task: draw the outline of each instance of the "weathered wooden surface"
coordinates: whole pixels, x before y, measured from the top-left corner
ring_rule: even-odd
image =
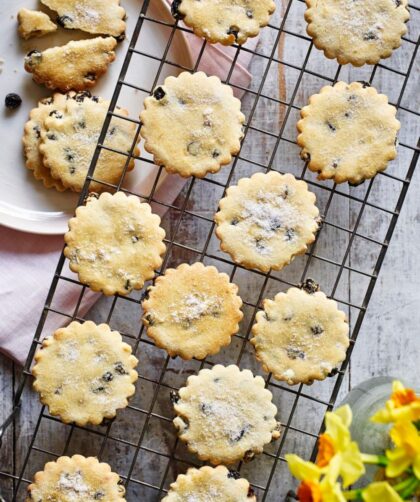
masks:
[[[395,375],[410,383],[418,382],[420,376],[418,332],[420,322],[419,293],[420,273],[417,263],[420,240],[420,215],[418,199],[420,176],[419,170],[414,178],[354,351],[350,367],[344,380],[340,398],[351,388],[370,376]],[[62,454],[69,432],[71,437],[66,453],[98,454],[123,476],[128,474],[146,418],[145,414],[129,409],[119,414],[110,431],[111,438],[101,452],[102,439],[93,432],[89,434],[49,420],[43,420],[34,445],[58,455]],[[188,466],[182,462],[167,462],[176,438],[171,422],[153,417],[148,424],[133,474],[136,479],[159,486],[168,468],[166,485]],[[0,452],[0,470],[19,473],[40,408],[37,397],[27,388],[21,414],[9,429]],[[321,232],[307,275],[317,280],[328,295],[332,293],[338,270],[336,265],[322,261],[319,256],[340,264],[349,241],[349,234],[326,225]],[[299,73],[297,69],[272,62],[262,93],[302,107],[310,95],[329,83],[305,72],[295,97],[293,93]],[[283,445],[282,455],[290,451],[309,456],[314,444],[314,437],[294,430],[298,429],[317,435],[326,405],[301,397]],[[261,98],[250,123],[252,127],[279,133],[287,116],[283,137],[294,140],[298,111]],[[248,133],[232,181],[260,170],[257,164],[269,164],[276,139],[251,129]],[[186,214],[178,224],[179,211],[170,211],[163,221],[169,236],[177,230],[176,241],[202,251],[211,223]],[[326,217],[328,222],[351,229],[360,211],[360,204],[345,197],[348,193],[363,199],[368,186],[364,185],[351,189],[345,184],[337,190],[345,195],[334,195]],[[204,181],[196,181],[186,209],[211,219],[221,194],[221,189]],[[360,305],[367,288],[367,277],[345,269],[334,295],[337,299]],[[0,423],[9,412],[19,370],[4,358],[0,358]],[[133,335],[138,334],[140,313],[137,304],[119,300],[110,321],[112,328]],[[356,239],[345,265],[371,274],[380,247],[362,239]],[[141,374],[157,381],[165,361],[165,352],[141,342],[138,353]],[[309,44],[290,35],[281,38],[275,58],[301,68]],[[383,176],[378,176],[373,183],[369,200],[393,210],[401,184]],[[303,166],[295,145],[281,140],[272,164],[275,169],[301,175]],[[257,274],[236,268],[233,277],[245,302],[256,303],[264,280]],[[383,240],[389,221],[387,214],[366,207],[358,233]],[[211,362],[237,362],[262,374],[248,345],[240,358],[241,339],[234,339],[231,346],[212,358]],[[169,361],[164,383],[177,387],[183,384],[187,376],[201,368],[198,362],[183,362],[177,359]],[[265,487],[273,462],[271,457],[263,455],[241,470],[253,483]],[[270,486],[267,501],[280,500],[292,483],[284,463],[280,460]],[[373,82],[395,102],[402,82],[398,75],[379,69]],[[337,67],[335,62],[327,61],[319,51],[312,49],[306,68],[334,79]],[[414,146],[420,132],[419,121],[411,113],[400,113],[402,124],[401,141]],[[288,422],[295,396],[287,391],[271,387],[282,424]],[[150,407],[156,385],[141,379],[131,405],[147,411]],[[304,34],[303,3],[294,0],[285,26],[289,30]],[[159,500],[156,490],[130,482],[127,500]],[[418,64],[408,85],[402,105],[418,110]],[[406,70],[413,46],[406,43],[385,65],[402,71]],[[277,276],[294,283],[299,282],[307,257],[300,257]],[[328,401],[336,378],[303,389],[307,395]],[[173,416],[168,399],[169,388],[161,387],[152,412],[166,417]],[[404,178],[412,152],[400,147],[400,154],[388,172]],[[251,68],[254,78],[250,89],[258,90],[268,60],[254,56]],[[31,455],[24,477],[29,478],[52,457],[35,451]],[[101,299],[89,316],[97,322],[106,322],[112,299]],[[267,28],[263,33],[257,51],[269,56],[277,31]],[[197,255],[174,246],[168,266],[195,260]],[[369,78],[369,68],[355,69],[342,68],[339,79],[365,80]],[[317,193],[319,209],[324,214],[330,194],[321,184],[310,188]],[[262,297],[271,297],[288,286],[269,279]],[[0,491],[8,502],[12,497],[12,482],[0,476]],[[247,333],[254,309],[245,306],[245,316],[240,334]],[[248,93],[243,100],[243,107],[249,120],[255,97]],[[288,1],[280,0],[273,24],[279,26]],[[217,257],[223,256],[213,235],[207,251]],[[197,462],[195,458],[178,445],[175,457]],[[206,259],[206,263],[215,263],[220,270],[232,273],[233,267],[216,260]],[[226,168],[212,178],[225,182],[230,168]],[[182,207],[188,186],[175,204]],[[279,444],[272,444],[266,450],[274,455]],[[353,326],[358,310],[348,312]],[[19,501],[24,499],[24,484],[17,497]],[[414,40],[418,35],[413,27],[409,37]],[[306,178],[315,182],[315,175],[305,173]],[[158,449],[162,456],[146,449]]]

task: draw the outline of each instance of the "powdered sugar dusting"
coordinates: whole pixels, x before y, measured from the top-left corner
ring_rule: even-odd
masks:
[[[99,13],[95,10],[84,5],[78,4],[75,9],[75,17],[78,22],[83,22],[83,24],[88,23],[95,25],[99,24],[101,18]]]
[[[194,293],[190,293],[183,298],[183,305],[181,308],[176,305],[170,305],[171,315],[172,320],[178,323],[186,322],[196,320],[203,316],[215,314],[220,310],[221,304],[221,300],[215,296],[207,296],[203,294]]]
[[[72,474],[68,473],[62,473],[58,482],[58,486],[60,490],[64,492],[67,500],[72,501],[77,501],[86,500],[86,498],[89,494],[90,490],[88,485],[86,484],[80,471],[78,471]]]
[[[265,239],[271,238],[275,235],[278,228],[293,228],[301,222],[302,216],[300,212],[281,195],[261,191],[257,194],[256,200],[248,199],[243,204],[243,210],[241,215],[247,222],[250,226],[254,225],[258,227],[258,236]]]

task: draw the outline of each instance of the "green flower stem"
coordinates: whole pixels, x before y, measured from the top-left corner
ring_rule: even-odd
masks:
[[[362,491],[361,489],[358,489],[354,490],[344,491],[342,492],[346,500],[362,500]]]
[[[392,487],[400,494],[401,498],[406,499],[411,498],[412,496],[420,485],[420,480],[414,477],[412,477]]]
[[[388,465],[388,460],[386,456],[384,455],[379,455],[363,454],[362,452],[361,456],[362,460],[363,463],[367,464],[380,465],[378,466],[384,467]]]

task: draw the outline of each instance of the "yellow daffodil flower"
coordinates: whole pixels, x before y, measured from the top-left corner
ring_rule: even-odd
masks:
[[[392,428],[390,432],[390,436],[395,445],[395,449],[386,451],[386,455],[389,461],[386,470],[386,475],[391,478],[397,477],[410,467],[412,467],[416,477],[420,480],[420,435],[416,428],[411,422],[405,421],[398,421]]]
[[[371,484],[366,488],[362,492],[362,497],[365,502],[403,502],[403,500],[393,488],[386,482],[377,482]]]
[[[386,423],[395,422],[401,420],[405,420],[414,422],[420,420],[420,397],[416,395],[415,391],[409,388],[405,388],[403,384],[399,381],[393,381],[393,391],[389,400],[386,402],[385,407],[378,411],[371,419],[373,422]]]
[[[333,459],[338,465],[339,473],[343,479],[343,485],[346,487],[358,480],[365,472],[360,451],[356,442],[352,441],[349,429],[352,419],[352,414],[350,406],[346,405],[338,409],[334,412],[327,412],[325,420],[326,428],[325,433],[320,435],[316,463],[320,468],[327,468]]]
[[[303,460],[295,454],[287,454],[286,458],[290,470],[294,477],[302,481],[298,489],[297,495],[300,502],[345,502],[346,500],[341,490],[340,484],[337,481],[339,473],[339,463],[334,459],[330,464],[327,472],[314,464]]]

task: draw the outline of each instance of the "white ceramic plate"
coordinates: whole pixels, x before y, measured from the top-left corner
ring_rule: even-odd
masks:
[[[3,60],[0,76],[0,224],[22,231],[43,234],[63,234],[67,229],[67,221],[72,214],[79,195],[68,192],[59,193],[52,189],[46,189],[41,182],[36,181],[30,171],[25,167],[21,141],[23,128],[31,109],[44,97],[49,96],[52,92],[34,83],[23,67],[24,54],[35,48],[43,50],[48,47],[64,44],[73,39],[89,38],[90,35],[77,31],[59,29],[57,33],[44,37],[23,41],[18,37],[16,29],[16,13],[20,8],[39,9],[38,0],[22,0],[8,1],[0,0],[0,17],[2,24],[0,43],[0,56]],[[142,3],[138,0],[121,0],[122,5],[127,10],[127,39],[118,45],[116,58],[92,92],[105,98],[111,98]],[[167,27],[145,20],[136,49],[161,58],[171,30]],[[126,80],[142,88],[150,89],[160,62],[134,54]],[[125,186],[148,193],[155,169],[150,163],[137,161],[135,170],[128,174]],[[181,32],[177,32],[172,42],[168,60],[191,68],[191,58],[187,44]],[[145,95],[135,90],[124,86],[118,104],[127,108],[133,118],[137,118]],[[151,0],[147,16],[169,22],[173,21],[165,0]],[[16,111],[8,111],[4,106],[4,97],[11,92],[18,93],[24,101]],[[163,80],[168,74],[180,73],[174,66],[164,65],[159,80]],[[164,181],[164,173],[160,178],[160,182]]]

